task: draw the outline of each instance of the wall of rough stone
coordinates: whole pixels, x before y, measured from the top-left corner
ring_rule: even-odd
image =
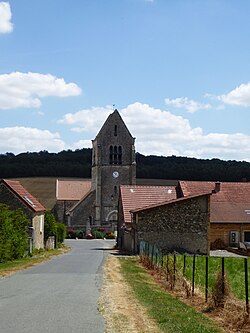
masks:
[[[65,224],[67,227],[68,220],[68,216],[67,218],[66,212],[75,205],[78,201],[70,200],[58,200],[52,211],[55,216],[56,220],[60,222]]]
[[[136,230],[136,248],[141,240],[147,241],[166,251],[174,251],[207,254],[209,251],[209,224],[210,219],[209,214],[209,195],[187,199],[146,210],[134,214],[134,223],[133,224]]]
[[[30,221],[30,226],[34,228],[33,231],[33,247],[37,249],[45,247],[44,246],[44,212],[40,212],[36,213],[34,212],[25,205],[21,199],[10,190],[2,183],[0,185],[0,203],[2,203],[7,204],[10,208],[11,209],[15,210],[20,208],[25,214]],[[42,218],[42,231],[40,234],[40,220]]]
[[[95,191],[93,191],[81,202],[79,204],[68,216],[68,222],[67,226],[76,229],[80,229],[84,227],[89,227],[88,222],[89,224],[89,217],[91,216],[93,221],[94,220],[95,206]]]

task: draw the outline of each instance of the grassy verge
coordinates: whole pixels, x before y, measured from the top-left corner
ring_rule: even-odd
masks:
[[[146,307],[150,316],[154,319],[159,326],[162,332],[173,333],[217,333],[222,332],[216,326],[216,324],[190,307],[165,292],[155,283],[153,279],[139,264],[137,259],[133,258],[120,258],[122,270],[122,273],[127,281],[130,285],[138,301]]]
[[[55,249],[53,250],[45,251],[32,257],[28,257],[2,263],[0,263],[0,277],[4,277],[13,274],[18,271],[21,270],[25,269],[32,266],[48,260],[54,256],[60,255],[61,254],[70,250],[70,248],[68,247],[63,246],[62,248]]]

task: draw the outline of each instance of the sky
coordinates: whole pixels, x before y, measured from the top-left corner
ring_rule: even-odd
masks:
[[[89,148],[108,115],[117,108],[136,142],[136,150],[144,155],[183,156],[207,159],[217,158],[225,160],[250,161],[250,0],[73,0],[14,0],[0,1],[0,154],[42,151],[57,152],[63,150]]]

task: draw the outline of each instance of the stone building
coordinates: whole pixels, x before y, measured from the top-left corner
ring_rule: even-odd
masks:
[[[7,180],[2,179],[0,183],[0,202],[8,205],[12,209],[17,209],[21,208],[26,215],[30,221],[30,226],[29,226],[31,238],[33,244],[32,248],[37,249],[44,248],[44,217],[45,207],[32,195],[21,185],[19,181]]]
[[[185,198],[181,198],[174,200],[131,211],[133,217],[132,226],[132,236],[133,240],[132,247],[132,251],[138,252],[140,240],[146,241],[157,246],[160,249],[166,252],[171,252],[175,251],[182,253],[209,254],[210,248],[210,213],[209,209],[210,201],[210,194],[201,194],[203,195],[192,196]]]
[[[238,247],[240,242],[250,243],[250,182],[223,182],[201,181],[180,181],[178,187],[180,196],[188,198],[189,196],[211,192],[210,215],[210,240],[212,248],[225,247],[231,246],[232,247]]]
[[[67,226],[78,229],[85,226],[88,232],[91,228],[102,227],[115,231],[116,230],[118,214],[118,204],[119,188],[121,184],[135,184],[136,178],[136,169],[134,139],[127,128],[118,111],[116,109],[106,120],[96,137],[92,142],[92,174],[91,183],[86,181],[85,186],[81,186],[86,190],[75,192],[70,197],[69,190],[69,183],[64,192],[64,197],[60,196],[60,193],[57,194],[57,203],[54,209],[56,216],[65,222]],[[77,188],[77,179],[73,188]],[[80,192],[82,195],[81,199],[79,196]],[[75,182],[72,179],[71,184]]]

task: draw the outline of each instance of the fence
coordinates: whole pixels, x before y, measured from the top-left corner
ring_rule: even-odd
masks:
[[[249,315],[249,288],[248,284],[249,268],[248,262],[250,258],[238,258],[210,257],[206,256],[174,253],[170,254],[165,253],[159,249],[156,245],[144,241],[140,241],[140,256],[148,261],[152,268],[161,269],[172,290],[176,286],[177,280],[182,281],[182,284],[188,283],[188,288],[186,284],[185,287],[193,297],[195,293],[195,288],[199,288],[200,291],[204,292],[205,301],[208,302],[209,298],[214,297],[214,301],[218,302],[222,301],[224,296],[228,294],[228,288],[232,291],[237,298],[245,301],[246,311]],[[215,288],[217,288],[216,299],[214,295]]]

